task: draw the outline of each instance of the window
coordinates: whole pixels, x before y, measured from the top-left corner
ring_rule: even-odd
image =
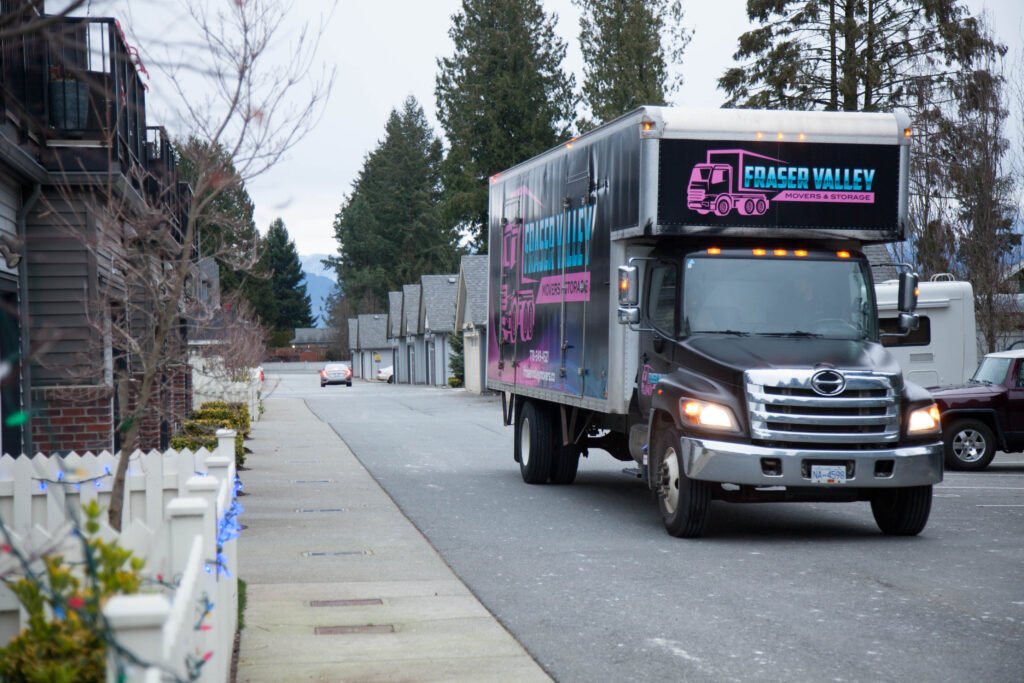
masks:
[[[917,330],[913,330],[906,336],[899,336],[895,337],[881,336],[882,345],[886,347],[925,346],[930,344],[931,339],[930,326],[930,318],[926,316],[919,316],[919,325]],[[884,334],[889,333],[900,333],[898,322],[898,318],[879,318],[880,331]]]
[[[670,336],[675,336],[675,327],[677,304],[677,287],[678,275],[676,266],[672,264],[658,264],[651,269],[648,304],[648,317],[652,325],[657,329]]]

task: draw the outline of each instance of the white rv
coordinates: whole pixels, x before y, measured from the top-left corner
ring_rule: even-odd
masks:
[[[897,359],[907,379],[921,386],[928,387],[962,384],[972,375],[977,366],[977,340],[972,287],[968,281],[934,280],[920,283],[917,312],[920,320],[919,328],[904,337],[883,337],[882,342]],[[880,327],[881,332],[897,332],[897,301],[898,281],[892,280],[875,285]]]

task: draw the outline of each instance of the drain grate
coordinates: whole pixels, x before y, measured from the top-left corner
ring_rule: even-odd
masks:
[[[383,605],[383,601],[377,597],[372,599],[346,599],[324,600],[316,600],[310,601],[310,607],[335,607],[358,606]]]
[[[339,512],[346,512],[349,510],[346,508],[297,508],[295,511],[298,513],[316,513]]]
[[[367,634],[377,634],[394,633],[395,629],[393,625],[385,624],[387,625],[344,626],[323,626],[315,627],[315,635],[321,635]]]
[[[348,556],[371,555],[373,551],[367,550],[359,550],[355,551],[305,551],[301,553],[303,556],[310,557],[325,557]]]
[[[305,484],[333,483],[335,481],[332,479],[319,479],[307,480],[297,479],[295,480],[289,480],[292,482],[290,483]]]

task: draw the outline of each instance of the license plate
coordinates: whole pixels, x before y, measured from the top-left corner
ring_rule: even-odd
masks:
[[[846,483],[846,470],[845,466],[839,465],[811,465],[811,479],[812,483],[831,485]]]

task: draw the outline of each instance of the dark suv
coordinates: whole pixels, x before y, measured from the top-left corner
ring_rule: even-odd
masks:
[[[990,464],[997,450],[1008,452],[1024,452],[1024,349],[987,354],[983,359],[973,376],[966,385],[929,389],[941,410],[946,468],[958,470],[983,470]]]

